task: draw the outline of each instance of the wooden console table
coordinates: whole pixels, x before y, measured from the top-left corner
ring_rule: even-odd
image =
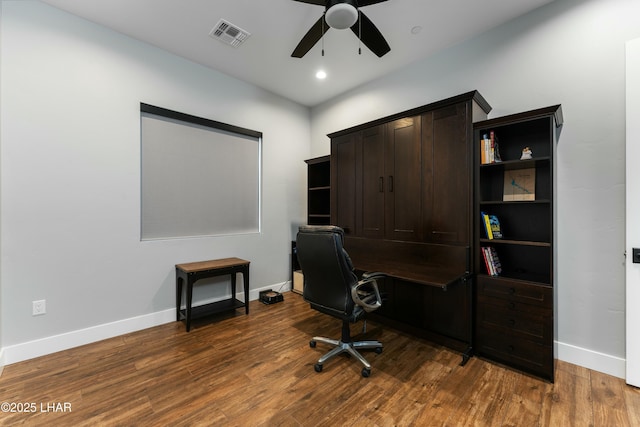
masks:
[[[239,258],[226,258],[221,259],[180,264],[176,264],[176,300],[177,322],[185,318],[186,324],[186,332],[190,331],[192,318],[197,318],[245,307],[245,313],[249,315],[249,268],[250,262]],[[192,296],[194,283],[201,279],[213,277],[223,275],[231,275],[231,297],[228,299],[192,308]],[[244,285],[244,302],[236,300],[236,273],[242,273]],[[182,290],[185,280],[187,285],[186,292],[186,309],[181,309]]]

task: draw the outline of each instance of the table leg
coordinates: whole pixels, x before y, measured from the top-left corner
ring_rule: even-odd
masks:
[[[192,295],[193,287],[193,280],[189,277],[187,281],[186,300],[186,331],[188,332],[190,331],[191,321]]]
[[[249,312],[249,268],[247,265],[243,270],[242,272],[244,285],[244,293],[245,307],[245,311],[248,316]]]
[[[231,274],[231,297],[233,301],[236,297],[236,279],[237,273],[234,269]]]
[[[176,315],[177,321],[180,321],[180,314],[181,302],[183,283],[183,278],[181,277],[177,277],[176,280]]]

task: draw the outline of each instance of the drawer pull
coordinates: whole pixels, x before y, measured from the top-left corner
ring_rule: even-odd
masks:
[[[516,293],[516,289],[512,287],[510,289],[509,287],[509,292],[512,296],[513,295]]]

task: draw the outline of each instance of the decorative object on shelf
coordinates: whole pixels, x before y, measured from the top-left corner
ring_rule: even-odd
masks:
[[[528,168],[526,169],[517,169],[505,170],[504,176],[503,201],[531,201],[535,200],[535,184],[536,168]]]
[[[522,156],[521,154],[520,160],[526,160],[531,159],[533,158],[533,154],[531,149],[529,148],[531,147],[524,147],[522,151]]]

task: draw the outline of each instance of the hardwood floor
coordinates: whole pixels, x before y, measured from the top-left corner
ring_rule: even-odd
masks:
[[[284,302],[268,306],[253,300],[249,317],[241,312],[196,323],[188,334],[182,322],[163,325],[5,367],[0,380],[0,401],[13,403],[13,409],[31,409],[32,413],[0,412],[0,425],[115,426],[487,426],[640,426],[640,390],[625,385],[623,380],[563,362],[557,362],[556,382],[551,384],[475,357],[464,367],[459,367],[460,355],[445,348],[369,322],[366,336],[381,340],[385,347],[382,354],[364,353],[373,366],[371,378],[361,378],[359,362],[342,356],[328,362],[320,374],[312,369],[316,359],[328,349],[323,344],[312,350],[307,343],[313,335],[339,337],[340,325],[337,320],[310,309],[298,294],[286,293]],[[351,327],[354,334],[361,330],[361,323]]]

